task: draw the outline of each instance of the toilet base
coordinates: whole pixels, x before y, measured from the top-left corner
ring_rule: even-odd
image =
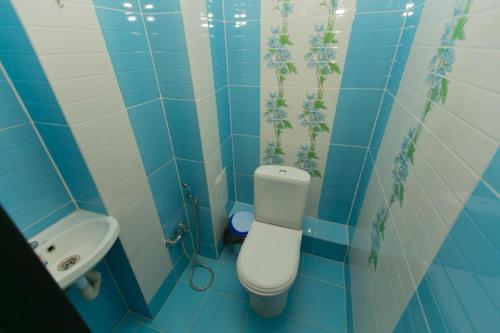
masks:
[[[280,315],[283,311],[286,305],[288,296],[288,291],[281,294],[270,296],[264,296],[256,294],[250,292],[250,304],[252,308],[255,312],[261,316],[266,318],[273,317]]]

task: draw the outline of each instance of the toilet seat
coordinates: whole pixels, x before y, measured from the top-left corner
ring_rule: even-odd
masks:
[[[300,256],[300,247],[302,231],[261,222],[254,221],[240,251],[237,262],[237,268],[238,276],[242,284],[250,291],[260,295],[271,296],[285,292],[293,283],[297,274]]]

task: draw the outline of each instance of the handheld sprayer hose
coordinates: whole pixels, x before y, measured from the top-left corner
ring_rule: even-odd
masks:
[[[192,206],[195,216],[195,223],[196,227],[195,234],[195,242],[196,243],[192,244],[193,250],[193,254],[194,255],[190,256],[185,247],[184,240],[185,239],[181,238],[181,242],[182,248],[184,253],[191,263],[190,268],[189,279],[189,283],[192,289],[196,291],[203,291],[209,288],[212,284],[214,280],[215,275],[213,270],[207,265],[199,261],[197,257],[199,246],[199,220],[198,203],[198,199],[191,195],[190,197]],[[200,287],[196,286],[193,280],[194,272],[197,267],[205,268],[211,275],[210,280],[207,285]]]

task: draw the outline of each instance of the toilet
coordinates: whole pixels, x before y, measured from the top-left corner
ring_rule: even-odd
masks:
[[[238,255],[237,264],[237,275],[243,286],[248,290],[250,297],[250,305],[255,312],[264,317],[273,317],[281,314],[286,304],[289,290],[295,280],[299,265],[302,230],[311,178],[308,172],[293,167],[270,165],[265,165],[256,169],[254,176],[255,219]]]

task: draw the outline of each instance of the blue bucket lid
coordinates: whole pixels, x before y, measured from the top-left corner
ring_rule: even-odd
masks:
[[[231,217],[229,225],[229,230],[231,234],[241,237],[245,237],[247,235],[251,225],[254,219],[254,215],[251,212],[241,211],[237,212]]]

